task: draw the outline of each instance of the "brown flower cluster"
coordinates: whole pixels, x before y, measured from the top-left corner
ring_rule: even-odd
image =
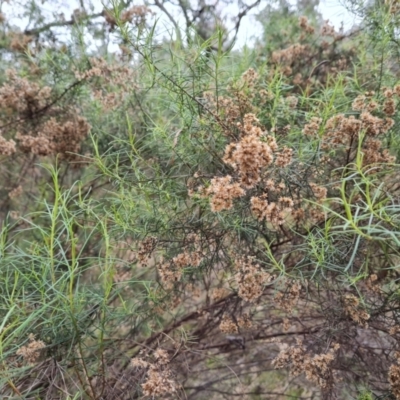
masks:
[[[306,351],[302,344],[302,343],[299,339],[296,346],[290,346],[285,343],[279,343],[280,350],[279,354],[275,358],[272,363],[275,369],[280,369],[289,367],[292,376],[297,376],[304,372],[304,362],[306,355]]]
[[[227,176],[218,178],[219,177],[211,179],[211,184],[205,191],[205,195],[211,195],[210,199],[211,209],[214,212],[231,209],[233,205],[233,200],[244,195],[245,191],[241,188],[239,183],[231,183],[232,177],[228,175]]]
[[[365,134],[366,137],[362,144],[361,150],[363,154],[363,165],[373,165],[385,163],[385,164],[394,162],[395,157],[391,156],[386,149],[382,150],[382,142],[375,137],[381,136],[388,132],[394,125],[394,119],[387,117],[382,118],[373,115],[370,113],[379,107],[377,103],[371,100],[372,93],[368,93],[357,97],[352,104],[352,108],[360,113],[358,117],[352,115],[348,117],[342,114],[336,115],[327,120],[323,129],[325,133],[323,138],[322,149],[329,149],[340,146],[347,151],[352,151],[353,157],[357,148],[358,141],[361,134]],[[397,91],[387,89],[385,93],[387,97],[383,107],[386,115],[393,115],[395,112],[395,104],[392,97]],[[316,132],[321,128],[321,119],[315,118],[309,123],[304,126],[303,133],[310,136],[315,136]]]
[[[143,359],[139,357],[134,357],[136,358],[132,358],[130,363],[133,368],[146,368],[149,366],[149,362],[148,362]]]
[[[213,288],[211,295],[211,299],[214,301],[218,301],[229,295],[229,293],[230,293],[228,289],[222,287],[220,288]]]
[[[120,23],[131,23],[139,27],[143,26],[146,22],[149,15],[153,14],[150,8],[144,5],[135,5],[130,8],[123,11],[120,16]],[[103,9],[103,15],[107,24],[109,25],[110,32],[114,30],[116,25],[117,25],[117,21],[114,14],[108,9]]]
[[[48,104],[51,97],[51,88],[47,86],[41,87],[39,84],[32,82],[25,78],[20,78],[17,74],[15,70],[6,70],[7,81],[0,89],[0,110],[9,115],[15,112],[24,115],[28,117],[41,110]]]
[[[86,119],[76,114],[74,116],[71,112],[69,120],[62,122],[58,121],[54,118],[51,118],[42,125],[38,133],[34,132],[30,132],[30,134],[25,135],[18,132],[16,137],[19,141],[19,145],[22,151],[26,153],[30,153],[44,156],[52,154],[58,154],[65,159],[72,160],[76,158],[76,153],[80,152],[81,143],[89,133],[90,127]]]
[[[305,31],[305,32],[309,34],[313,34],[315,31],[314,27],[310,26],[308,20],[306,16],[302,16],[300,17],[299,18],[299,25],[301,29]]]
[[[238,319],[238,324],[240,328],[245,329],[251,329],[253,325],[250,317],[248,314],[244,313]]]
[[[223,159],[225,163],[231,165],[239,173],[241,185],[248,189],[253,188],[260,180],[260,174],[262,169],[270,165],[273,160],[273,151],[277,151],[277,145],[275,139],[271,137],[266,138],[266,141],[260,140],[264,134],[261,128],[256,125],[257,120],[254,114],[247,114],[244,118],[244,123],[238,126],[242,133],[241,141],[234,143],[230,143],[225,150],[225,154]]]
[[[283,181],[277,184],[273,179],[262,180],[266,169],[273,161],[273,153],[276,153],[275,165],[279,168],[284,168],[291,164],[293,156],[293,150],[285,146],[279,153],[276,140],[273,136],[267,135],[259,125],[259,121],[253,113],[247,113],[243,118],[243,123],[236,123],[241,135],[239,142],[232,142],[226,146],[223,161],[227,164],[232,166],[241,182],[235,182],[230,175],[211,179],[211,185],[206,189],[200,187],[199,191],[202,196],[210,196],[211,209],[215,212],[232,208],[234,199],[245,195],[247,190],[252,189],[262,181],[264,189],[279,195],[286,187]],[[266,192],[260,196],[253,196],[250,201],[252,213],[261,221],[265,220],[275,226],[283,224],[285,216],[293,212],[294,202],[291,198],[281,196],[274,201],[268,201]],[[193,194],[193,185],[189,189],[189,194]]]
[[[325,129],[325,140],[335,145],[340,144],[346,144],[349,142],[349,138],[351,139],[358,136],[360,134],[362,127],[362,122],[353,115],[347,118],[343,114],[339,114],[332,117],[326,122]]]
[[[206,254],[213,250],[213,241],[204,240],[204,235],[194,232],[193,232],[185,235],[181,242],[180,253],[173,257],[167,260],[161,259],[157,266],[159,275],[163,284],[166,289],[171,289],[181,278],[186,267],[187,268],[198,268],[204,259]],[[150,243],[147,243],[148,251],[150,251],[150,244],[152,247],[154,242],[152,239]],[[196,290],[192,285],[193,290],[190,290],[193,295]],[[186,290],[189,290],[190,285],[186,285]]]
[[[392,326],[389,330],[389,334],[393,336],[398,334],[399,332],[400,334],[400,325],[394,325],[396,326]]]
[[[388,374],[389,381],[392,394],[397,398],[395,399],[400,399],[400,366],[398,365],[400,362],[400,353],[396,351],[395,356],[397,363],[390,366]]]
[[[334,37],[337,35],[335,30],[334,26],[333,26],[329,24],[329,20],[326,20],[324,24],[321,29],[321,36],[329,36]]]
[[[347,117],[342,114],[337,115],[331,118],[326,122],[325,129],[325,138],[332,144],[346,144],[349,142],[349,138],[354,138],[359,136],[361,132],[365,132],[368,135],[375,136],[385,134],[393,127],[394,123],[393,119],[387,118],[383,119],[372,115],[369,111],[363,111],[358,119],[354,116]]]
[[[264,286],[271,282],[275,278],[265,271],[263,271],[259,264],[255,263],[253,259],[248,257],[240,259],[236,262],[235,267],[236,270],[235,279],[238,286],[238,294],[242,299],[252,303],[259,299],[263,292]]]
[[[23,187],[21,185],[17,186],[17,187],[10,191],[8,195],[10,199],[18,198],[23,192]]]
[[[370,112],[361,112],[360,119],[362,123],[361,129],[365,131],[367,135],[375,136],[384,134],[388,132],[392,128],[394,124],[394,120],[390,118],[381,119],[381,118],[373,116]]]
[[[300,31],[292,41],[286,44],[286,48],[273,51],[270,60],[276,70],[288,77],[292,84],[306,89],[306,93],[310,93],[322,83],[323,85],[329,81],[330,77],[337,75],[341,71],[348,69],[349,62],[354,58],[356,52],[354,48],[350,47],[345,48],[340,44],[346,35],[335,32],[335,28],[326,21],[321,30],[320,34],[316,33],[315,29],[310,23],[306,16],[300,16],[298,23]]]
[[[282,328],[284,332],[288,332],[291,326],[291,323],[289,318],[283,318],[282,323]]]
[[[173,374],[170,367],[170,358],[168,352],[161,348],[154,350],[153,356],[154,362],[149,362],[139,357],[131,359],[131,366],[135,368],[146,369],[146,379],[141,385],[144,396],[150,396],[153,398],[160,396],[170,395],[175,393],[179,390],[179,386],[173,378]]]
[[[385,100],[383,104],[382,110],[385,114],[389,116],[393,116],[395,113],[397,104],[394,98],[394,94],[395,95],[399,96],[400,88],[399,86],[396,86],[393,90],[388,88],[384,89],[384,94]]]
[[[275,225],[279,225],[283,224],[283,216],[279,208],[275,202],[269,203],[267,199],[267,195],[265,194],[260,197],[252,197],[250,201],[251,205],[251,210],[252,212],[258,220],[262,221],[265,219]]]
[[[198,252],[191,252],[187,251],[183,253],[181,253],[172,259],[173,262],[176,267],[182,269],[186,267],[191,266],[198,267],[202,261],[202,257],[200,253]]]
[[[294,282],[289,284],[287,289],[283,292],[277,292],[274,298],[274,300],[280,308],[289,313],[292,313],[294,310],[294,308],[297,303],[299,299],[302,287],[299,282]]]
[[[157,238],[153,237],[148,237],[139,243],[138,252],[138,259],[140,264],[144,266],[146,266],[154,251],[156,247],[157,243]]]
[[[0,133],[0,155],[10,156],[16,152],[16,144],[14,140],[6,140]]]
[[[394,99],[392,98],[387,98],[383,104],[383,108],[382,109],[385,114],[389,116],[393,116],[395,114],[396,110],[396,103]]]
[[[266,194],[265,194],[260,197],[252,197],[250,201],[251,205],[251,210],[258,220],[263,221],[264,219],[268,222],[275,226],[283,225],[285,215],[286,215],[292,212],[292,208],[294,204],[293,200],[287,197],[280,197],[278,202],[268,202]]]
[[[10,40],[9,47],[12,50],[19,52],[26,52],[29,45],[33,40],[33,37],[29,35],[26,35],[22,33],[16,33],[14,32],[9,35]]]
[[[371,91],[363,94],[364,95],[359,95],[353,100],[352,104],[352,108],[354,111],[365,112],[363,111],[370,112],[370,113],[379,110],[380,107],[378,103],[374,100],[372,98],[375,94],[375,92]]]
[[[152,396],[153,399],[156,396],[160,396],[168,394],[172,394],[178,392],[179,386],[172,378],[172,372],[168,369],[161,371],[157,367],[151,366],[147,372],[147,379],[142,385],[143,394],[146,396]]]
[[[316,117],[312,117],[309,123],[304,126],[303,133],[304,134],[307,136],[314,137],[316,137],[321,126],[322,120],[321,118]]]
[[[306,377],[309,381],[315,383],[320,387],[324,389],[330,388],[333,383],[333,376],[331,368],[331,364],[335,359],[335,350],[339,347],[332,349],[327,353],[315,355],[311,358],[307,359],[304,366]]]
[[[45,348],[45,344],[44,342],[40,340],[36,340],[34,335],[30,333],[29,338],[29,343],[25,346],[23,346],[17,350],[16,354],[21,355],[24,359],[24,360],[30,364],[32,364],[36,363],[39,359],[41,355],[43,347],[44,348]]]
[[[352,109],[355,111],[361,111],[367,108],[367,97],[364,95],[359,95],[353,100],[352,105]],[[371,111],[373,110],[368,110]]]
[[[276,167],[284,168],[291,164],[292,160],[293,150],[285,146],[284,146],[282,150],[278,153],[275,162]]]
[[[249,88],[253,88],[259,78],[259,76],[257,72],[252,68],[250,68],[242,74],[241,79],[241,84],[245,85]]]
[[[283,136],[287,136],[291,129],[291,125],[289,124],[288,124],[284,126],[276,126],[272,128],[271,129],[271,133],[275,134],[273,135]]]
[[[229,97],[219,96],[217,100],[213,93],[207,91],[203,93],[203,101],[209,111],[211,111],[216,116],[218,108],[220,116],[224,119],[225,123],[222,127],[222,131],[226,136],[230,136],[232,133],[230,127],[235,125],[241,114],[241,110],[240,106],[236,103],[234,99]]]
[[[52,94],[51,88],[47,86],[42,87],[38,84],[18,76],[14,70],[8,70],[7,75],[8,81],[0,89],[0,111],[9,117],[11,122],[15,121],[16,133],[15,138],[18,142],[18,146],[21,152],[44,156],[52,154],[59,154],[62,158],[70,160],[77,158],[74,154],[80,151],[81,143],[88,134],[90,127],[85,118],[80,116],[78,110],[72,108],[65,110],[50,106]],[[17,151],[15,140],[7,140],[0,135],[0,154],[11,155]],[[59,118],[52,116],[43,122],[36,116],[46,117],[55,113],[61,114]],[[30,125],[29,122],[34,120],[34,124]]]
[[[359,299],[355,296],[351,294],[348,294],[343,297],[344,310],[347,316],[348,316],[355,322],[362,327],[367,328],[368,326],[367,322],[370,318],[370,316],[360,305]]]
[[[186,252],[174,257],[174,261],[165,262],[159,264],[158,269],[159,274],[162,281],[167,289],[172,288],[174,283],[179,281],[181,279],[183,272],[183,268],[189,264],[190,258]]]
[[[368,138],[365,142],[363,152],[363,164],[365,165],[386,164],[390,164],[395,162],[396,158],[395,156],[390,155],[389,150],[387,149],[382,150],[382,143],[379,139]]]
[[[221,332],[229,334],[230,333],[234,333],[232,334],[238,333],[238,327],[234,320],[232,318],[225,314],[222,319],[220,323],[219,328]]]
[[[147,20],[148,16],[153,14],[152,10],[146,6],[144,5],[135,5],[137,6],[133,6],[126,10],[121,13],[121,22],[124,23],[131,23],[135,25],[136,26],[144,26]]]
[[[181,279],[183,271],[180,269],[174,267],[173,263],[166,261],[168,262],[162,262],[162,259],[161,261],[157,267],[158,272],[163,283],[165,288],[168,289],[172,289],[175,283],[179,281]]]
[[[161,279],[166,289],[171,289],[175,283],[181,279],[183,272],[184,268],[190,267],[198,267],[201,263],[203,261],[203,257],[200,251],[193,251],[187,250],[183,252],[172,258],[172,260],[164,262],[161,261],[158,265],[158,271]]]
[[[132,68],[125,65],[111,63],[102,58],[93,58],[89,58],[90,68],[84,71],[75,71],[75,77],[80,81],[90,79],[94,98],[99,101],[104,110],[112,110],[121,105],[133,90],[138,90],[136,75]]]
[[[315,197],[318,201],[319,202],[323,202],[327,197],[327,188],[318,185],[312,182],[309,185]]]
[[[272,54],[272,62],[276,64],[284,63],[289,64],[293,63],[297,59],[305,55],[309,52],[308,46],[302,44],[296,43],[285,49],[274,51]]]
[[[255,110],[253,103],[254,98],[257,97],[264,103],[274,97],[273,94],[264,89],[260,90],[257,85],[259,76],[256,70],[250,68],[244,72],[238,81],[231,83],[227,86],[227,90],[228,96],[220,96],[216,97],[213,92],[205,91],[202,100],[208,111],[214,115],[216,121],[224,135],[228,137],[236,137],[236,131],[242,127],[241,121],[244,115],[253,113]]]
[[[312,355],[314,356],[309,355],[299,339],[297,345],[289,347],[287,344],[281,344],[280,352],[273,362],[274,367],[278,369],[285,368],[289,368],[292,375],[297,376],[304,372],[307,380],[316,384],[323,389],[327,389],[331,387],[333,383],[333,372],[331,366],[332,363],[335,359],[335,352],[340,348],[339,344],[335,344],[327,353]]]
[[[291,109],[295,109],[297,107],[298,103],[298,97],[292,95],[285,97],[285,104]]]
[[[259,78],[258,74],[253,68],[249,68],[248,70],[244,72],[238,82],[228,85],[228,91],[234,100],[234,103],[239,111],[238,119],[245,114],[253,111],[254,107],[252,101],[255,97],[258,91],[256,84]]]

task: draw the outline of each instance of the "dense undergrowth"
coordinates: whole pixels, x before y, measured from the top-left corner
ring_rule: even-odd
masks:
[[[363,18],[361,23],[350,32],[337,31],[319,16],[314,3],[268,5],[260,15],[265,35],[251,48],[232,51],[226,32],[217,22],[208,38],[201,34],[201,19],[161,40],[149,7],[112,2],[98,16],[79,8],[70,19],[45,25],[38,6],[29,10],[34,27],[20,32],[1,13],[3,58],[0,93],[0,212],[1,224],[0,247],[0,392],[3,399],[132,399],[136,398],[229,399],[400,399],[400,300],[399,281],[400,245],[399,116],[400,88],[397,2],[369,4],[348,2],[349,9]],[[117,53],[106,50],[111,37],[121,45]],[[64,26],[65,31],[58,39],[53,27]],[[99,46],[88,45],[89,35]]]

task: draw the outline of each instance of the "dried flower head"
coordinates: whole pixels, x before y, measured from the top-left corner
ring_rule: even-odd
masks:
[[[291,313],[294,311],[294,308],[297,303],[299,299],[302,287],[299,282],[294,282],[288,285],[287,289],[283,292],[277,292],[274,298],[275,303],[286,312]]]
[[[170,395],[177,392],[180,386],[171,378],[172,372],[168,369],[161,370],[156,366],[152,365],[147,372],[147,376],[145,382],[142,383],[141,387],[145,396],[151,396],[154,398],[160,396]]]
[[[16,152],[16,144],[14,140],[6,140],[0,133],[0,155],[10,156]]]
[[[249,315],[245,313],[238,318],[238,324],[240,328],[245,329],[251,329],[253,325]]]
[[[132,23],[136,26],[144,26],[149,15],[152,15],[153,13],[150,8],[149,8],[144,5],[135,5],[137,6],[133,6],[128,9],[124,10],[121,14],[121,22],[124,23]]]
[[[42,351],[45,347],[45,343],[44,342],[40,340],[36,340],[33,334],[31,334],[33,333],[29,334],[29,343],[25,346],[23,346],[18,349],[16,353],[17,355],[21,355],[24,359],[24,360],[30,364],[32,364],[36,363],[39,359],[41,355]]]
[[[348,294],[343,297],[344,310],[347,315],[355,322],[361,326],[368,327],[367,321],[370,319],[370,315],[360,306],[360,303],[358,298],[351,294]]]
[[[264,286],[271,282],[274,278],[270,274],[262,270],[259,264],[252,262],[254,261],[250,258],[236,260],[235,268],[238,272],[236,273],[235,278],[239,288],[238,295],[243,299],[250,302],[254,302],[261,296],[263,292]]]
[[[274,202],[268,202],[265,197],[252,197],[250,201],[251,205],[251,210],[258,220],[263,221],[264,219],[269,222],[275,226],[283,225],[284,221],[284,215],[283,210],[278,203]]]
[[[231,145],[227,147],[224,158],[224,162],[231,165],[238,170],[241,179],[241,183],[245,188],[249,189],[255,186],[259,182],[261,169],[271,164],[273,160],[271,147],[266,143],[260,140],[259,136],[254,134],[250,134],[243,137],[240,142]]]
[[[329,24],[329,20],[326,20],[324,24],[321,29],[321,36],[328,36],[335,37],[336,35],[335,28],[331,25]]]
[[[149,365],[149,363],[141,358],[135,357],[136,358],[132,358],[130,363],[132,367],[137,368],[147,368]]]
[[[306,16],[300,16],[299,19],[299,24],[300,28],[304,30],[307,34],[312,34],[316,31],[315,30],[311,25],[310,26],[308,20]]]
[[[382,109],[385,114],[389,116],[393,116],[395,114],[396,110],[396,104],[394,99],[392,98],[388,98],[383,104],[383,109]]]
[[[314,183],[309,183],[310,186],[314,195],[319,202],[321,202],[326,199],[327,195],[327,188],[320,186]]]
[[[161,365],[168,364],[170,359],[170,358],[167,351],[163,349],[159,348],[155,350],[154,355],[156,362]]]
[[[244,190],[240,187],[239,183],[231,183],[232,177],[228,175],[224,177],[212,179],[210,187],[206,189],[206,194],[212,195],[210,199],[211,207],[212,212],[218,212],[227,209],[231,209],[233,205],[233,200],[244,195],[245,194]]]
[[[304,135],[312,137],[318,136],[317,135],[321,126],[322,120],[321,118],[316,117],[312,117],[309,123],[305,125],[303,131],[302,131]]]
[[[296,43],[285,49],[274,51],[272,54],[272,62],[276,64],[285,64],[289,65],[293,63],[297,59],[308,53],[309,49],[307,45],[303,45],[298,43]],[[287,74],[290,71],[286,71]]]
[[[241,77],[241,81],[245,84],[250,88],[253,87],[259,77],[258,73],[252,68],[249,68],[248,70],[243,73]]]
[[[225,314],[223,317],[219,326],[220,331],[224,333],[238,333],[238,327],[237,325],[232,318]]]
[[[214,301],[218,301],[229,295],[229,290],[225,288],[215,288],[212,290],[211,297]]]
[[[13,199],[18,197],[23,193],[23,189],[21,185],[17,186],[17,187],[10,191],[8,195],[10,199]]]
[[[278,153],[275,161],[275,165],[282,168],[286,167],[291,164],[292,160],[293,150],[285,146],[284,147],[280,153]]]
[[[10,36],[11,40],[10,41],[10,49],[19,52],[25,52],[27,49],[29,44],[33,41],[33,37],[29,35],[25,35],[21,33],[12,33]]]
[[[360,111],[364,110],[367,106],[367,97],[364,95],[358,95],[354,100],[352,104],[352,109],[355,111]]]
[[[389,334],[393,336],[399,333],[400,333],[400,325],[394,325],[396,326],[392,326],[389,330]]]
[[[157,242],[157,238],[153,237],[148,237],[139,243],[138,254],[138,259],[141,265],[146,266],[154,251],[156,247]]]
[[[298,102],[298,98],[294,96],[287,96],[285,100],[286,103],[289,108],[294,109],[297,107]]]
[[[341,347],[335,344],[327,353],[312,355],[308,354],[300,340],[297,345],[290,347],[285,344],[280,344],[280,352],[277,357],[272,361],[275,368],[279,369],[288,367],[292,376],[297,376],[304,373],[308,381],[316,384],[323,389],[331,388],[333,384],[333,373],[331,367],[331,365],[335,358],[335,352]]]

